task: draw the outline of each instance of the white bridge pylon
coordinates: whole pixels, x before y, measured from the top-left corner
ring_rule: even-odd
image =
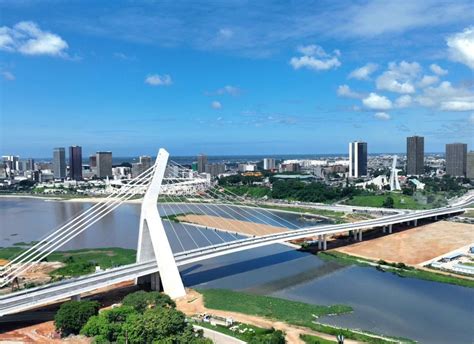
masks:
[[[159,271],[159,278],[163,287],[163,291],[169,295],[173,299],[185,296],[186,292],[168,239],[159,213],[157,203],[168,160],[169,154],[165,149],[160,149],[155,162],[155,167],[153,176],[143,199],[141,209],[139,233],[137,253],[137,263],[156,260]],[[158,276],[152,276],[152,286],[157,282],[153,282]]]

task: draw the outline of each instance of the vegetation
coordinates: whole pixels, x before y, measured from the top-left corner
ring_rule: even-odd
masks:
[[[398,208],[396,209],[425,209],[429,208],[429,206],[418,203],[413,196],[410,196],[398,193],[384,193],[386,194],[374,195],[364,195],[354,196],[353,198],[346,201],[345,204],[356,206],[373,207]]]
[[[345,213],[343,212],[334,211],[322,209],[309,208],[295,207],[275,205],[260,205],[260,207],[278,210],[288,211],[302,213],[306,213],[314,215],[321,216],[331,219],[337,223],[342,223],[346,222],[344,219]]]
[[[239,196],[246,196],[254,198],[262,198],[266,196],[268,197],[271,196],[271,189],[267,187],[261,186],[250,186],[244,185],[246,186],[226,186],[225,189]]]
[[[62,336],[67,336],[71,334],[79,334],[81,328],[85,325],[89,318],[97,314],[99,309],[99,303],[95,301],[70,301],[62,304],[55,316],[54,321],[56,329],[60,332]]]
[[[338,343],[335,341],[328,340],[317,336],[311,335],[303,334],[299,337],[307,344],[329,344]]]
[[[219,324],[213,325],[209,323],[205,322],[196,322],[196,325],[214,330],[215,331],[237,338],[250,344],[284,344],[285,342],[284,334],[282,331],[278,331],[274,329],[267,329],[247,324],[241,323],[235,325],[230,328]]]
[[[88,320],[82,327],[80,333],[89,337],[94,337],[94,343],[131,343],[129,344],[168,343],[211,344],[210,340],[203,338],[201,331],[194,331],[192,325],[186,322],[185,315],[181,312],[175,309],[175,303],[166,295],[161,295],[155,292],[147,293],[141,291],[128,295],[124,300],[124,305],[114,308],[102,311],[97,315],[90,316]]]
[[[287,323],[312,329],[316,331],[333,335],[343,334],[347,338],[374,344],[394,342],[392,340],[388,341],[382,337],[367,333],[358,332],[348,329],[344,329],[321,324],[314,322],[317,317],[328,315],[333,315],[346,313],[352,311],[351,307],[342,305],[326,306],[321,306],[313,305],[271,297],[218,289],[207,289],[198,291],[204,295],[204,300],[206,308],[238,312],[240,313],[265,317],[274,320],[283,321]],[[404,339],[399,340],[403,342],[411,342],[410,340]]]
[[[356,265],[377,268],[379,271],[390,272],[401,277],[405,277],[414,278],[431,281],[456,285],[465,287],[474,288],[474,281],[469,279],[457,277],[445,274],[441,274],[433,271],[429,271],[415,268],[411,266],[408,266],[403,263],[388,263],[382,260],[377,261],[356,257],[336,251],[328,251],[324,252],[319,252],[318,255],[321,259],[336,261],[343,264],[350,265]]]

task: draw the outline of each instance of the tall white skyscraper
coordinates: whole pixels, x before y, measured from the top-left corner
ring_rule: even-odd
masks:
[[[355,141],[349,143],[349,178],[358,178],[362,176],[367,176],[367,142],[361,142]]]
[[[276,164],[275,159],[271,158],[264,158],[263,161],[263,169],[266,170],[272,170],[276,168]]]

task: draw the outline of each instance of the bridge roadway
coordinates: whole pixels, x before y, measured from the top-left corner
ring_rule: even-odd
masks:
[[[398,214],[385,217],[352,223],[311,227],[280,233],[248,238],[207,247],[200,248],[175,254],[176,264],[181,266],[228,254],[259,247],[304,238],[310,236],[335,234],[355,230],[361,230],[392,225],[447,215],[451,216],[463,212],[464,207],[474,201],[474,194],[455,205],[436,209],[414,212],[406,214]],[[107,270],[89,275],[16,292],[0,297],[0,316],[16,313],[42,306],[95,290],[157,272],[158,268],[155,261],[137,263]]]

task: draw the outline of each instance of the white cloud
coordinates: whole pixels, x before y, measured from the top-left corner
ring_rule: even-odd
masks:
[[[431,86],[424,89],[422,94],[415,98],[416,102],[422,106],[429,107],[436,107],[444,111],[469,111],[474,109],[474,92],[467,88],[459,88],[453,87],[449,81],[443,81],[437,86]]]
[[[395,103],[396,107],[400,108],[404,108],[410,106],[412,103],[412,97],[409,95],[403,95],[401,96],[395,100]]]
[[[12,73],[8,71],[2,71],[1,73],[2,75],[5,80],[12,81],[16,79],[15,75]]]
[[[222,104],[218,101],[212,101],[211,103],[211,107],[214,109],[218,110],[222,108]]]
[[[357,79],[362,80],[366,80],[370,79],[370,75],[375,71],[377,70],[378,66],[377,64],[371,63],[367,63],[366,65],[356,69],[351,72],[348,77]]]
[[[448,111],[469,111],[474,110],[474,101],[473,101],[452,100],[454,101],[449,101],[441,102],[441,107],[440,105],[441,110]]]
[[[63,40],[60,36],[40,29],[36,23],[29,21],[23,21],[16,24],[11,28],[6,26],[0,27],[0,50],[11,52],[18,52],[25,55],[46,55],[67,57],[65,51],[68,47],[67,42]]]
[[[431,64],[430,67],[431,71],[436,74],[436,75],[441,76],[448,74],[448,71],[439,66],[440,65],[435,64]]]
[[[455,61],[460,62],[466,65],[472,69],[474,69],[474,26],[471,26],[464,29],[463,32],[457,33],[452,35],[447,38],[448,51],[451,59]]]
[[[313,70],[327,70],[339,67],[341,64],[338,58],[340,55],[340,51],[335,49],[332,55],[325,52],[323,48],[317,45],[309,45],[307,46],[300,46],[296,49],[304,56],[296,57],[291,57],[290,62],[294,69],[307,68]]]
[[[414,79],[418,76],[421,70],[421,66],[416,62],[408,63],[410,62],[402,61],[398,64],[394,62],[389,63],[388,70],[379,76],[376,81],[376,85],[377,89],[389,91],[399,93],[415,93],[415,88],[413,84]]]
[[[218,95],[222,95],[226,94],[234,96],[238,96],[241,92],[241,89],[237,87],[229,85],[227,85],[215,91],[214,93]]]
[[[351,88],[347,85],[340,85],[337,90],[337,94],[342,97],[353,98],[359,99],[364,97],[363,96],[363,95],[350,89]]]
[[[220,38],[227,39],[225,40],[232,38],[232,37],[234,34],[234,33],[231,29],[227,28],[221,28],[218,33]]]
[[[388,113],[384,112],[378,112],[374,114],[374,117],[377,119],[387,121],[385,120],[390,120],[391,118],[391,117]]]
[[[474,125],[474,113],[472,113],[469,117],[469,123]]]
[[[435,84],[439,82],[439,80],[438,76],[434,75],[424,75],[423,77],[417,84],[419,87],[424,88],[431,85]]]
[[[146,83],[153,86],[167,86],[172,84],[172,80],[170,76],[171,75],[165,74],[166,75],[151,74],[153,75],[148,75],[145,79],[145,83]]]
[[[392,104],[391,100],[384,96],[381,96],[377,94],[372,92],[369,96],[363,99],[362,102],[367,108],[377,110],[387,110],[392,108]]]

